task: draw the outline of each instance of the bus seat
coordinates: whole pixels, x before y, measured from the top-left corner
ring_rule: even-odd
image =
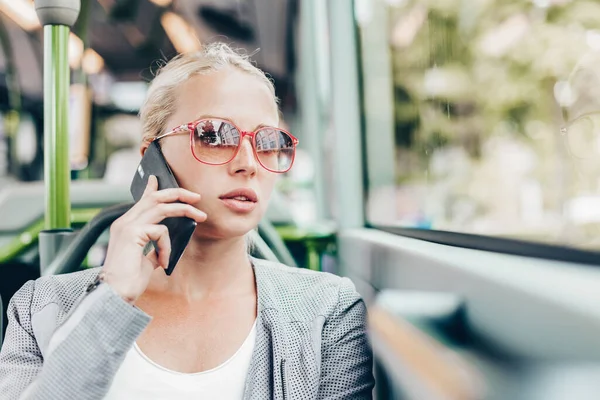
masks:
[[[65,251],[61,253],[55,261],[43,271],[43,275],[50,275],[68,273],[76,271],[80,268],[89,250],[96,242],[99,237],[109,228],[111,224],[131,207],[134,203],[124,203],[111,206],[104,209],[85,225]],[[293,262],[293,258],[271,225],[267,220],[262,220],[259,225],[259,229],[250,231],[250,237],[252,245],[252,254],[257,257],[273,261],[277,261],[289,264]],[[266,239],[261,235],[266,235]],[[291,266],[295,266],[294,262]]]
[[[28,183],[20,183],[4,188],[0,192],[0,235],[22,231],[43,217],[45,210],[45,192],[44,181]],[[110,185],[103,181],[91,180],[72,181],[71,188],[71,200],[72,208],[102,208],[112,205],[132,201],[128,185]]]
[[[17,183],[3,188],[0,192],[0,235],[22,231],[43,217],[45,210],[45,192],[44,181],[26,183]],[[112,183],[101,180],[79,180],[71,182],[71,208],[102,208],[133,201],[129,189],[129,178],[126,182]],[[285,201],[281,196],[274,194],[266,213],[266,218],[275,223],[290,223],[292,220],[286,207]]]
[[[465,339],[457,327],[462,324],[462,312],[465,301],[458,295],[453,293],[389,290],[380,291],[370,308],[369,328],[371,341],[377,361],[376,378],[378,382],[382,379],[388,382],[386,389],[381,386],[377,389],[388,393],[389,398],[434,398],[441,392],[449,399],[472,400],[484,398],[486,386],[485,378],[467,356],[460,353],[460,345]]]
[[[250,251],[251,255],[257,258],[263,259],[276,262],[279,261],[277,256],[260,235],[257,231],[253,230],[250,233],[250,244],[251,242]]]
[[[280,262],[291,267],[298,267],[295,259],[281,237],[271,222],[269,218],[263,218],[258,225],[258,232],[257,237],[264,241],[269,250],[274,253],[275,258]]]

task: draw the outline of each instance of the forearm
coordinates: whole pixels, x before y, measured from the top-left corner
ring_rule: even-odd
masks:
[[[125,355],[149,322],[150,317],[138,309],[128,304],[106,285],[100,285],[97,289],[83,298],[66,320],[54,333],[43,357],[43,363],[39,372],[20,395],[19,399],[101,399],[107,391],[114,375],[122,362]],[[19,369],[20,365],[14,365],[15,370]]]

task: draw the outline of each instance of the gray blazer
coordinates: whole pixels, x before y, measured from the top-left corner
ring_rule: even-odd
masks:
[[[257,283],[258,313],[256,344],[245,387],[244,399],[371,399],[374,382],[372,371],[372,354],[366,334],[366,308],[350,279],[294,268],[262,260],[252,259]],[[0,399],[101,399],[107,392],[114,376],[128,351],[151,320],[147,314],[122,300],[108,285],[102,284],[88,294],[84,290],[95,278],[100,270],[94,269],[71,274],[45,277],[26,283],[13,297],[8,308],[9,325],[0,354]]]

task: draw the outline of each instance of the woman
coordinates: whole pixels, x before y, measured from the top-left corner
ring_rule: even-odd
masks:
[[[0,357],[0,391],[2,398],[87,399],[179,398],[260,399],[323,399],[370,398],[373,385],[372,360],[365,329],[366,308],[349,279],[289,267],[248,257],[245,237],[263,217],[278,173],[291,168],[296,140],[278,127],[280,115],[271,81],[247,60],[223,44],[206,46],[200,53],[180,56],[166,65],[153,81],[140,115],[145,133],[141,153],[156,139],[182,189],[157,190],[157,180],[152,177],[141,200],[112,225],[107,257],[103,269],[60,276],[45,277],[28,283],[13,297],[9,309],[9,325]],[[173,273],[168,277],[162,268],[168,264],[169,244],[168,232],[159,222],[174,215],[193,218],[199,225]],[[143,256],[143,248],[151,241],[158,242],[160,256]]]

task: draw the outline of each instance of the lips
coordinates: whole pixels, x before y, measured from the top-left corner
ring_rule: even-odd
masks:
[[[258,197],[255,191],[251,189],[245,188],[239,188],[241,189],[236,189],[218,197],[223,200],[228,199],[242,201],[246,201],[254,203],[258,202]]]
[[[219,197],[223,204],[231,210],[237,213],[249,213],[253,211],[256,207],[258,202],[258,197],[255,191],[251,189],[241,188],[242,189],[237,189],[227,193]]]

